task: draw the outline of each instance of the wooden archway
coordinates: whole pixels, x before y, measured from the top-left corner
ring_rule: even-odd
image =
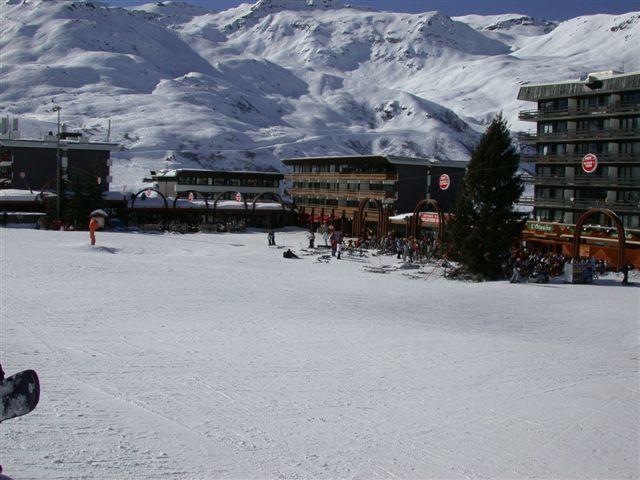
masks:
[[[264,196],[271,196],[277,199],[280,204],[283,211],[284,213],[286,210],[286,206],[283,200],[279,194],[275,192],[263,192],[259,194],[253,199],[252,205],[251,216],[253,217],[255,214],[256,205],[258,200]]]
[[[179,192],[182,193],[187,193],[187,196],[192,193],[194,194],[194,199],[198,195],[204,199],[205,203],[205,207],[208,211],[209,206],[207,198],[207,195],[205,195],[201,192],[200,192],[193,190],[188,190],[184,192]],[[172,207],[175,211],[177,201],[178,201],[180,197],[176,194],[174,198]]]
[[[624,264],[625,242],[625,232],[624,227],[620,219],[615,212],[609,209],[595,208],[591,208],[581,215],[576,224],[573,239],[573,254],[574,258],[580,257],[580,244],[582,228],[587,219],[596,214],[603,214],[612,220],[618,232],[618,247],[617,268],[618,272],[622,270]]]
[[[357,236],[365,236],[365,230],[366,222],[364,218],[364,211],[368,203],[373,199],[365,198],[360,201],[356,215],[354,219],[354,231]],[[378,199],[374,199],[378,212],[378,220],[376,236],[379,238],[383,237],[386,233],[386,223],[382,201]]]
[[[444,243],[444,214],[437,201],[433,199],[424,199],[419,201],[414,210],[410,222],[411,222],[410,229],[410,235],[417,239],[420,229],[419,227],[420,223],[420,219],[419,214],[422,208],[426,205],[430,205],[434,207],[438,216],[438,242],[443,249]]]
[[[215,223],[217,205],[220,199],[225,195],[230,194],[234,194],[239,193],[235,190],[228,190],[219,193],[215,196],[213,206],[213,218]],[[246,199],[246,198],[243,199],[244,207],[244,212],[245,222],[247,217],[248,205]]]
[[[152,191],[157,193],[163,200],[164,206],[167,211],[169,210],[168,203],[166,198],[164,194],[163,194],[158,190],[154,188],[146,188],[139,191],[133,196],[131,204],[131,210],[135,209],[134,208],[135,202],[138,197],[144,193],[148,191]]]

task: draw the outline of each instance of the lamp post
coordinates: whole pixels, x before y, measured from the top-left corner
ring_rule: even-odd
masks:
[[[60,221],[60,212],[61,178],[61,167],[60,144],[60,112],[61,108],[59,105],[55,105],[52,109],[52,111],[57,112],[57,137],[56,174],[56,219]]]

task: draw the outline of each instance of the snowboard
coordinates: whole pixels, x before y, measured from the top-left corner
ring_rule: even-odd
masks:
[[[0,422],[29,413],[35,408],[39,401],[40,389],[39,380],[35,371],[31,370],[26,370],[6,378],[0,383],[0,397],[1,401],[0,408]]]

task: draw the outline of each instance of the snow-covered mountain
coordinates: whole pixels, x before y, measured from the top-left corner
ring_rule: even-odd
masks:
[[[485,125],[499,110],[504,112],[516,130],[526,127],[517,122],[517,111],[527,106],[515,98],[522,83],[576,78],[588,72],[613,69],[640,70],[640,13],[580,17],[557,24],[520,15],[448,17],[436,11],[417,14],[391,13],[351,7],[337,0],[262,0],[217,13],[182,2],[155,2],[126,9],[93,2],[34,0],[0,0],[1,114],[52,122],[56,119],[50,109],[52,99],[62,106],[63,120],[86,131],[97,140],[104,140],[111,119],[111,140],[121,142],[125,149],[114,156],[114,187],[139,183],[148,170],[163,166],[168,155],[174,154],[173,167],[281,170],[280,158],[293,156],[370,153],[428,156],[440,159],[465,160]],[[51,124],[43,124],[40,130],[51,130]]]

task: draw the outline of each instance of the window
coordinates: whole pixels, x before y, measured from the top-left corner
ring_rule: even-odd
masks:
[[[640,104],[640,91],[635,91],[631,92],[625,92],[623,93],[621,98],[621,102],[627,104]]]
[[[231,178],[227,181],[229,182],[228,185],[230,186],[237,187],[242,186],[242,183],[240,179],[236,178]]]
[[[636,228],[640,227],[640,216],[638,215],[630,214],[624,215],[625,214],[621,215],[621,219],[624,226],[628,228]]]
[[[620,128],[627,131],[632,130],[636,130],[640,128],[640,117],[635,116],[637,117],[633,117],[623,118],[620,123]]]
[[[608,153],[608,142],[600,142],[598,143],[576,143],[575,153],[578,155],[584,155],[588,153],[592,153],[596,154],[601,153]]]
[[[633,154],[640,153],[640,142],[621,142],[618,144],[619,148],[619,153],[623,155],[629,155]]]
[[[617,200],[622,202],[629,203],[633,203],[640,202],[640,191],[618,191],[616,197]]]
[[[226,185],[225,179],[223,178],[219,178],[219,177],[213,179],[213,185],[218,186],[222,186]]]
[[[600,131],[604,129],[604,119],[589,119],[587,120],[582,120],[578,121],[577,126],[577,131],[589,131],[591,132],[596,131]]]

